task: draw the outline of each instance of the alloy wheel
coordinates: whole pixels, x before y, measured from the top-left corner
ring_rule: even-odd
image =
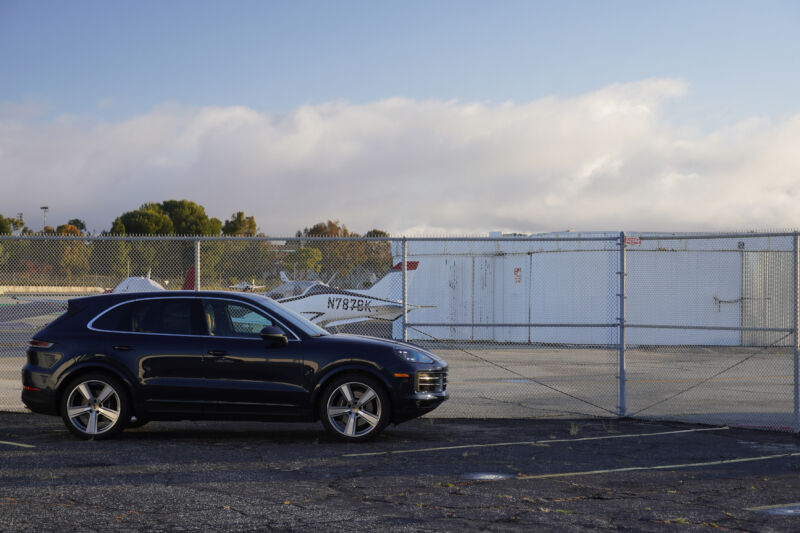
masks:
[[[328,397],[326,408],[326,416],[331,427],[342,436],[349,438],[357,438],[367,436],[382,424],[382,406],[380,397],[374,389],[365,383],[352,381],[340,384]]]
[[[96,437],[114,429],[120,419],[122,408],[120,394],[113,385],[102,380],[96,379],[83,380],[71,389],[66,401],[66,418],[75,429],[87,437]]]

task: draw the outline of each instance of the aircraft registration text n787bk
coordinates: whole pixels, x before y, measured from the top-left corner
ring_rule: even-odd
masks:
[[[356,310],[362,312],[372,312],[371,305],[373,301],[357,298],[328,297],[327,309]]]

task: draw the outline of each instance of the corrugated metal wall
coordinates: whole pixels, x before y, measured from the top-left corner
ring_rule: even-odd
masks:
[[[487,242],[458,242],[416,241],[408,244],[408,260],[419,261],[419,269],[409,288],[409,304],[434,306],[409,313],[409,323],[526,324],[530,323],[613,324],[618,320],[618,288],[619,252],[615,242],[532,242],[509,239]],[[784,333],[730,331],[712,328],[764,327],[785,328],[791,327],[792,260],[790,239],[752,238],[745,242],[728,239],[646,241],[626,249],[627,275],[626,321],[630,325],[691,326],[684,328],[629,328],[626,341],[632,345],[712,345],[719,346],[791,344],[792,339]],[[410,329],[409,339],[439,339],[527,343],[609,344],[617,342],[614,328],[568,327],[510,327],[450,326],[425,328],[427,335]],[[691,329],[695,325],[710,329]]]

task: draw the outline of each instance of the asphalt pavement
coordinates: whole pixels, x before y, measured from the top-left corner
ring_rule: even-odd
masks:
[[[585,531],[597,529],[643,531],[704,531],[720,528],[736,531],[800,531],[800,442],[797,435],[721,427],[608,419],[552,419],[500,420],[423,418],[389,428],[375,441],[363,444],[342,444],[327,437],[318,424],[280,424],[224,422],[154,422],[109,441],[81,441],[69,435],[59,418],[21,413],[0,413],[0,530],[17,532],[76,531]]]

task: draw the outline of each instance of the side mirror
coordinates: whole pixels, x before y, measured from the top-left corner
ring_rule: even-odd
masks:
[[[271,347],[282,347],[288,345],[288,339],[281,328],[274,326],[266,326],[261,330],[260,335],[264,341],[268,342]]]

